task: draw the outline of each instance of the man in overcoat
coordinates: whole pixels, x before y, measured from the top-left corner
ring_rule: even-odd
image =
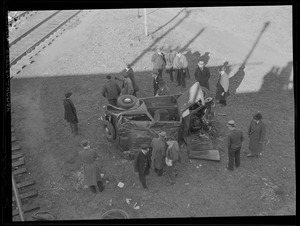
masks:
[[[167,132],[163,131],[159,133],[159,137],[157,138],[153,138],[152,142],[151,143],[152,151],[151,162],[152,166],[151,168],[156,172],[158,176],[162,176],[163,172],[163,169],[165,165],[165,159],[167,146],[168,146],[165,140],[166,138],[166,133]]]
[[[229,77],[224,66],[221,66],[218,70],[220,74],[217,83],[216,100],[218,100],[220,105],[222,106],[226,106],[227,104],[226,100],[229,95]]]
[[[200,85],[208,89],[209,91],[209,83],[210,73],[209,69],[205,67],[204,61],[199,61],[198,66],[195,71],[195,74],[194,74],[196,81],[197,81],[201,84]]]
[[[71,92],[67,92],[65,95],[65,98],[63,102],[65,112],[64,117],[65,120],[70,123],[71,131],[76,135],[78,135],[78,121],[79,123],[77,116],[76,109],[73,103],[70,98],[70,97],[72,94]]]
[[[146,178],[146,176],[150,174],[150,160],[147,154],[149,150],[149,149],[148,145],[144,144],[141,145],[141,150],[135,155],[134,164],[134,171],[137,175],[138,174],[139,179],[144,189],[147,189]]]
[[[180,52],[178,52],[175,57],[174,59],[173,66],[175,77],[177,80],[177,86],[182,86],[182,88],[185,88],[186,86],[186,78],[188,79],[190,78],[188,66],[188,62],[185,56]]]
[[[158,75],[162,78],[162,75],[163,69],[165,65],[165,60],[164,55],[161,49],[157,49],[157,53],[156,51],[152,56],[151,61],[153,65],[153,71],[157,70],[158,71]]]
[[[136,96],[138,91],[139,91],[139,87],[137,83],[136,82],[134,75],[134,72],[130,64],[126,64],[125,72],[130,79],[131,79],[133,88],[133,95]]]
[[[165,55],[166,67],[166,73],[168,73],[170,77],[171,82],[175,81],[174,80],[173,74],[174,70],[173,67],[174,59],[176,55],[176,52],[170,49],[169,49]]]
[[[102,93],[103,97],[106,97],[109,103],[110,104],[116,106],[117,106],[117,99],[119,96],[121,92],[121,90],[119,86],[116,82],[112,80],[110,75],[107,75],[106,78],[106,82],[103,86],[102,89]]]
[[[159,89],[159,84],[161,80],[162,82],[162,79],[159,75],[159,74],[158,70],[155,70],[152,72],[153,82],[154,96],[156,96]]]
[[[97,154],[94,150],[90,148],[89,141],[87,140],[83,140],[82,142],[83,150],[79,152],[79,156],[84,165],[84,184],[88,186],[90,186],[89,187],[93,193],[97,193],[96,187],[96,185],[101,193],[104,189],[104,186],[102,178],[101,178],[99,166],[97,165],[96,160],[98,159],[98,155]]]
[[[166,168],[165,166],[167,177],[168,175],[168,179],[171,185],[175,184],[175,175],[178,174],[177,166],[178,162],[181,162],[180,149],[178,142],[174,140],[175,141],[167,141],[168,147],[166,153],[166,158],[170,160],[170,164],[168,165],[166,161]]]
[[[263,144],[265,141],[266,132],[266,128],[264,123],[262,120],[262,116],[260,112],[257,112],[253,117],[253,119],[250,124],[248,131],[248,135],[250,139],[249,148],[250,154],[247,155],[247,157],[253,157],[253,156],[257,157],[260,155],[261,155],[263,148]]]
[[[230,131],[227,137],[228,159],[229,158],[227,169],[232,170],[234,169],[234,164],[235,162],[235,166],[238,167],[240,166],[240,152],[242,145],[242,143],[244,139],[242,131],[237,129],[236,128],[235,122],[232,120],[230,120],[227,124],[227,126]]]
[[[122,85],[121,95],[133,95],[134,91],[133,85],[131,80],[125,72],[123,75],[124,77]]]

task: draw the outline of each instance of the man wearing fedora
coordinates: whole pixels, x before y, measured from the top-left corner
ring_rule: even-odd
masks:
[[[107,75],[106,77],[106,81],[102,88],[102,93],[103,97],[106,97],[110,105],[117,106],[117,99],[119,96],[121,92],[121,90],[117,83],[116,82],[112,80],[110,75]]]
[[[229,122],[228,120],[227,126],[230,131],[227,137],[228,159],[229,158],[227,169],[232,170],[234,169],[234,164],[235,162],[235,166],[238,167],[240,166],[240,152],[243,140],[244,140],[243,134],[241,130],[236,129],[235,121],[231,120]]]
[[[133,95],[136,96],[138,91],[139,91],[139,87],[137,83],[136,82],[133,69],[132,68],[130,64],[126,64],[125,71],[125,72],[130,79],[131,79],[133,88]]]
[[[163,131],[159,133],[159,137],[157,138],[153,138],[153,139],[151,143],[152,151],[151,162],[152,166],[151,168],[156,172],[158,176],[162,176],[163,172],[163,169],[165,165],[165,161],[166,151],[168,146],[166,142],[166,133],[167,132]]]
[[[257,112],[253,117],[253,119],[250,124],[248,131],[248,135],[250,139],[249,148],[250,154],[247,155],[247,157],[257,157],[262,154],[263,144],[265,140],[266,130],[264,122],[262,120],[262,116],[260,112]]]
[[[134,171],[138,176],[141,183],[144,189],[147,189],[146,178],[146,176],[150,174],[150,160],[147,154],[149,150],[149,149],[148,145],[144,144],[141,145],[141,150],[135,155],[134,164]]]
[[[90,145],[88,140],[84,139],[82,142],[83,150],[79,152],[79,156],[84,165],[84,181],[85,185],[89,186],[91,190],[93,193],[97,193],[96,187],[96,185],[101,193],[104,189],[104,187],[100,172],[99,166],[97,165],[96,160],[98,159],[98,155],[97,154],[94,150],[90,148]]]
[[[79,122],[77,117],[76,108],[75,108],[73,103],[70,98],[70,97],[72,94],[71,92],[67,92],[65,95],[65,98],[63,102],[65,112],[64,117],[65,120],[70,123],[70,125],[72,133],[75,133],[75,135],[78,135],[78,122]]]
[[[200,85],[208,89],[209,91],[209,84],[210,72],[208,68],[206,68],[203,60],[200,60],[194,74],[196,81],[197,81],[201,84]]]
[[[159,76],[162,78],[162,75],[163,69],[165,65],[165,59],[163,51],[162,53],[162,48],[158,48],[156,52],[152,55],[151,61],[153,65],[153,71],[157,70]]]

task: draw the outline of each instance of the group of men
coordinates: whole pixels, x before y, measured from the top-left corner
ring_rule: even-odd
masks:
[[[151,160],[147,154],[150,148],[145,144],[142,145],[140,150],[135,157],[134,164],[134,169],[140,180],[144,188],[147,188],[145,176],[149,174],[150,167],[156,172],[158,176],[161,176],[165,170],[171,184],[175,183],[175,175],[178,173],[176,165],[180,160],[180,148],[177,141],[166,141],[166,132],[162,131],[158,138],[154,138],[151,143],[152,153]],[[172,83],[175,77],[178,86],[186,87],[185,79],[190,77],[186,57],[181,53],[170,50],[165,53],[160,50],[152,55],[153,71],[153,79],[154,95],[169,95],[169,89],[162,77],[162,73],[164,68],[169,75]],[[118,78],[122,83],[122,90],[119,86],[108,74],[106,77],[106,82],[102,88],[102,95],[107,98],[109,104],[117,106],[117,98],[121,95],[136,95],[140,88],[135,81],[133,69],[128,63],[123,74],[123,79]],[[97,156],[94,150],[90,149],[89,142],[85,140],[82,143],[84,151],[79,153],[84,164],[84,172],[85,184],[89,186],[92,192],[96,193],[96,187],[98,187],[100,192],[105,188],[99,173],[99,168],[96,163]],[[265,141],[266,128],[263,122],[261,113],[255,114],[247,132],[250,139],[249,149],[250,153],[246,157],[257,157],[261,154],[263,145]],[[242,130],[237,129],[234,121],[230,120],[227,125],[230,132],[227,137],[228,159],[229,159],[227,169],[233,170],[234,166],[240,167],[240,152],[244,139]],[[226,68],[224,65],[219,68],[219,77],[217,83],[216,99],[222,106],[226,106],[226,99],[229,95],[229,77],[226,72]],[[63,103],[65,111],[65,120],[70,123],[71,132],[78,136],[78,119],[76,109],[71,99],[72,92],[66,92]],[[195,78],[201,85],[209,90],[209,82],[210,74],[209,69],[205,67],[204,61],[200,60],[194,74]]]
[[[169,182],[171,185],[175,184],[175,176],[178,175],[178,171],[177,166],[178,162],[181,162],[180,149],[179,145],[178,145],[177,141],[166,141],[166,133],[167,132],[163,131],[159,133],[158,138],[153,138],[150,148],[147,144],[141,144],[141,150],[135,155],[134,164],[134,170],[140,181],[144,189],[147,189],[146,176],[150,174],[150,169],[151,167],[158,177],[163,175],[164,170],[166,171]],[[151,147],[152,149],[151,159],[148,153]]]

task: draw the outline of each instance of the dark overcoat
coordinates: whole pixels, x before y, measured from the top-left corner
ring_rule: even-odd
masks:
[[[146,155],[141,151],[140,151],[135,155],[134,164],[134,171],[139,173],[140,174],[147,175],[149,174],[150,164],[150,160],[148,156]]]
[[[78,123],[77,113],[76,112],[76,108],[74,106],[73,101],[72,103],[71,99],[65,98],[63,102],[64,107],[65,111],[65,115],[64,117],[67,122]]]
[[[195,74],[194,74],[196,81],[197,81],[201,84],[200,85],[208,89],[209,91],[209,84],[210,72],[208,68],[204,67],[202,71],[198,66],[195,71]]]
[[[130,67],[128,71],[125,72],[131,80],[132,82],[133,88],[135,92],[138,92],[139,91],[139,87],[137,83],[136,82],[134,75],[134,72],[132,68]]]
[[[263,148],[263,143],[265,139],[266,131],[265,124],[260,119],[259,123],[257,123],[253,120],[252,120],[249,127],[248,132],[248,134],[250,138],[249,149],[251,153],[251,154],[256,155],[262,152]]]
[[[155,169],[155,168],[159,170],[164,168],[165,164],[165,159],[167,146],[166,142],[162,140],[159,138],[153,138],[151,145],[152,149],[152,157],[151,155],[152,168]]]
[[[102,181],[100,173],[100,169],[95,160],[98,156],[94,150],[89,148],[87,149],[85,149],[79,152],[79,155],[81,159],[84,164],[84,181],[85,185],[90,186],[96,186],[98,181]]]

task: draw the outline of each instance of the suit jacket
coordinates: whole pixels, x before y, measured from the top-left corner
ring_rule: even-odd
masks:
[[[188,62],[186,56],[185,57],[182,53],[180,57],[176,54],[175,59],[174,57],[173,68],[176,69],[186,69],[188,66]]]
[[[173,51],[165,54],[166,65],[166,69],[171,69],[173,66],[174,59],[176,55],[176,52]]]
[[[230,131],[230,132],[227,139],[227,147],[230,149],[236,149],[240,147],[241,147],[242,143],[244,139],[243,134],[241,130],[233,129],[235,130]]]
[[[64,107],[65,111],[64,119],[68,122],[77,123],[78,123],[77,113],[76,112],[76,108],[74,106],[73,101],[72,103],[71,99],[65,98],[63,102]]]
[[[209,84],[210,72],[208,68],[204,67],[202,71],[199,67],[197,67],[194,75],[196,80],[197,81],[201,84],[200,85],[208,89],[209,89]]]
[[[134,164],[134,171],[139,173],[141,174],[145,174],[145,175],[149,173],[150,164],[150,160],[148,156],[146,155],[141,151],[140,151],[135,155]]]
[[[121,92],[121,90],[117,83],[115,81],[111,80],[109,81],[108,81],[103,85],[102,90],[102,95],[108,99],[109,100],[117,99]]]

